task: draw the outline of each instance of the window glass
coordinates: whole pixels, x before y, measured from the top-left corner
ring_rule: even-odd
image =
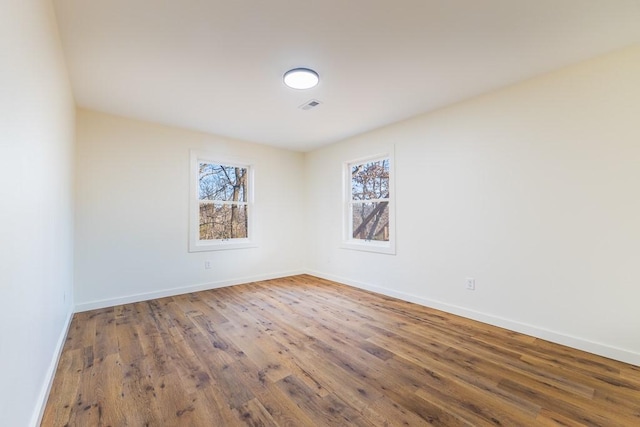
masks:
[[[255,246],[251,240],[251,224],[252,206],[251,202],[252,180],[252,170],[249,165],[232,162],[217,161],[209,155],[192,152],[191,157],[192,177],[190,218],[190,228],[189,251],[200,251],[241,248]]]
[[[395,253],[395,245],[393,233],[394,228],[393,221],[394,220],[392,198],[392,156],[382,156],[361,161],[346,162],[345,179],[346,196],[345,205],[345,235],[343,243],[343,247],[347,248],[385,253]]]

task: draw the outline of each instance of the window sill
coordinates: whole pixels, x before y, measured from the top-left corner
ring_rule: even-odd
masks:
[[[396,255],[395,244],[390,242],[362,241],[358,241],[352,240],[350,241],[345,241],[339,246],[343,249],[356,250],[361,251],[378,253],[392,255]]]
[[[256,243],[250,240],[240,239],[234,239],[232,240],[228,240],[208,242],[204,242],[200,241],[194,244],[190,244],[189,252],[202,252],[207,251],[230,250],[250,248],[254,248],[258,246]]]

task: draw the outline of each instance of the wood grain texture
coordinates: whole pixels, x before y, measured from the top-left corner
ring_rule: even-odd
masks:
[[[302,275],[85,312],[74,316],[43,418],[42,426],[409,426],[427,425],[450,426],[640,426],[640,368],[402,301],[306,275]]]

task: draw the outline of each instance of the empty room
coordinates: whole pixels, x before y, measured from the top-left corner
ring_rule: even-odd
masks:
[[[0,427],[61,426],[639,426],[640,417],[640,0],[397,0],[302,1],[284,0],[2,0],[0,23]]]

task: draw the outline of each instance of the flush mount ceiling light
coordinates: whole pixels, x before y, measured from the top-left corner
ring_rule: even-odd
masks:
[[[295,89],[309,89],[314,87],[318,84],[319,80],[319,75],[314,71],[310,69],[304,68],[296,68],[286,72],[283,77],[285,84],[289,87]]]

